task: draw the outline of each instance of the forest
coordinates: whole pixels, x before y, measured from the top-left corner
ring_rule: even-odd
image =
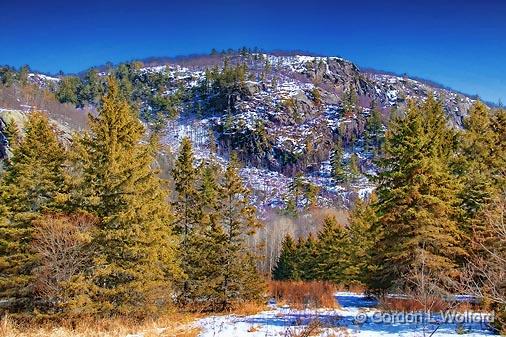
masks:
[[[506,110],[475,101],[458,128],[450,122],[442,101],[430,95],[424,100],[409,100],[403,109],[392,109],[385,124],[383,111],[372,103],[359,136],[348,129],[339,129],[336,136],[327,137],[323,149],[330,151],[331,177],[336,184],[350,184],[363,174],[358,153],[344,159],[344,151],[358,141],[372,155],[379,174],[370,177],[376,187],[366,198],[355,198],[348,211],[335,207],[307,220],[307,214],[318,212],[319,187],[305,180],[301,172],[293,175],[285,205],[274,214],[306,228],[283,235],[282,242],[273,245],[275,224],[258,211],[239,172],[242,165],[266,161],[271,141],[260,120],[250,135],[247,126],[231,135],[238,102],[246,92],[247,67],[243,64],[214,68],[205,73],[205,82],[191,90],[192,97],[211,97],[190,101],[197,111],[222,112],[226,122],[214,131],[230,138],[215,139],[213,130],[207,139],[210,156],[197,159],[191,139],[185,136],[174,154],[160,141],[164,136],[161,125],[176,116],[182,105],[189,104],[188,91],[182,88],[163,96],[163,82],[155,95],[138,77],[151,76],[149,82],[169,80],[163,75],[134,75],[125,64],[104,78],[94,69],[81,78],[64,76],[58,88],[51,89],[57,101],[81,107],[92,103],[97,111],[89,114],[85,130],[64,135],[45,112],[31,112],[22,127],[10,120],[2,131],[11,154],[3,159],[0,186],[0,311],[22,322],[37,320],[128,317],[140,320],[173,312],[209,313],[232,312],[250,303],[267,303],[272,282],[319,282],[349,289],[359,289],[378,298],[394,291],[414,297],[447,298],[453,294],[470,294],[480,300],[482,308],[496,312],[495,325],[499,332],[506,324]],[[343,115],[357,115],[358,98],[355,91],[342,92]],[[27,78],[26,69],[12,75],[5,67],[1,77],[6,87]],[[315,88],[310,94],[317,109],[321,93]],[[282,102],[288,111],[295,113],[294,102]],[[295,172],[304,161],[303,157],[296,159]],[[226,166],[217,158],[227,154]],[[134,70],[142,66],[132,62]]]

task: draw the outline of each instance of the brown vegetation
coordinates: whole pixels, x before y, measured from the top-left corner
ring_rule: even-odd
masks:
[[[339,307],[335,298],[335,293],[337,289],[335,285],[329,282],[317,281],[304,282],[302,281],[269,281],[269,287],[270,295],[280,303],[284,303],[295,308],[334,308]]]
[[[35,85],[30,85],[20,86],[14,85],[9,87],[3,86],[0,87],[0,107],[7,109],[30,111],[42,111],[48,114],[49,117],[57,122],[63,127],[74,130],[84,130],[87,126],[88,113],[96,113],[93,108],[78,109],[71,104],[61,104],[50,91],[46,89],[40,88]]]
[[[65,284],[80,273],[81,273],[89,260],[91,251],[87,249],[91,239],[90,233],[97,221],[94,216],[82,214],[68,215],[54,215],[50,214],[42,217],[34,222],[34,240],[32,246],[33,250],[37,255],[39,259],[39,265],[34,272],[35,276],[34,285],[35,291],[39,298],[45,303],[50,303],[54,306],[62,305],[68,301],[65,295]]]
[[[141,333],[146,337],[164,336],[183,337],[195,337],[199,334],[200,329],[192,326],[192,322],[199,316],[186,314],[171,313],[152,320],[140,321],[128,318],[115,318],[98,320],[92,319],[68,320],[39,323],[29,322],[21,322],[5,317],[0,321],[0,336],[11,337],[93,337],[99,336],[104,337],[123,337],[129,334]]]

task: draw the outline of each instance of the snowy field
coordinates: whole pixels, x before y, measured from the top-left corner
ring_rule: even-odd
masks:
[[[287,307],[277,307],[273,305],[271,310],[248,316],[241,316],[231,315],[207,317],[198,321],[196,325],[202,327],[202,332],[198,337],[266,337],[270,336],[287,337],[310,336],[303,333],[310,322],[317,320],[321,328],[309,335],[312,336],[333,337],[344,336],[365,336],[369,337],[402,336],[423,336],[444,337],[462,334],[469,337],[477,337],[494,335],[487,328],[486,324],[477,322],[460,324],[455,322],[443,323],[438,319],[430,324],[412,323],[406,323],[376,322],[378,314],[388,318],[388,313],[378,312],[375,308],[376,302],[360,294],[342,292],[335,295],[342,309],[332,310],[294,310]]]

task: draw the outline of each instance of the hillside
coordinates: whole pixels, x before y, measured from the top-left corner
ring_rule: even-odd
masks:
[[[296,198],[297,207],[302,208],[315,201],[319,206],[348,206],[355,197],[368,195],[374,186],[370,179],[376,171],[374,160],[381,147],[381,134],[385,130],[391,115],[403,110],[409,99],[423,100],[430,94],[443,101],[445,110],[452,124],[459,127],[473,100],[459,93],[403,77],[360,70],[355,64],[342,58],[299,55],[280,55],[257,53],[244,50],[237,52],[163,60],[152,60],[146,64],[135,62],[120,65],[114,69],[145,121],[153,126],[157,125],[159,115],[164,117],[164,141],[174,152],[184,135],[190,137],[200,158],[207,158],[216,144],[216,154],[222,163],[226,162],[230,152],[236,151],[244,165],[241,174],[248,186],[254,190],[254,201],[261,209],[274,208],[285,208],[295,182],[302,186],[301,198]],[[27,93],[15,85],[1,88],[0,108],[5,122],[7,109],[21,115],[30,110],[44,110],[67,132],[85,127],[85,115],[95,109],[106,71],[82,73],[76,84],[70,84],[72,77],[57,78],[31,73],[26,77],[36,95]],[[343,146],[342,167],[349,178],[339,182],[332,174],[331,160],[337,142]],[[373,115],[380,118],[381,127],[371,131]],[[352,160],[355,167],[355,174],[350,173]]]

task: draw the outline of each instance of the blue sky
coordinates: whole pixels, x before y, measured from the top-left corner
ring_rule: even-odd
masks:
[[[170,56],[209,52],[211,48],[224,49],[246,46],[266,49],[305,50],[326,55],[338,55],[348,59],[363,67],[369,67],[426,78],[494,102],[506,100],[506,1],[494,0],[470,1],[432,0],[380,1],[333,1],[329,0],[293,1],[259,0],[241,1],[237,0],[197,1],[193,0],[141,1],[94,0],[82,1],[24,1],[0,0],[0,63],[18,67],[27,63],[34,69],[47,72],[78,72],[96,64],[113,63],[152,56]]]

